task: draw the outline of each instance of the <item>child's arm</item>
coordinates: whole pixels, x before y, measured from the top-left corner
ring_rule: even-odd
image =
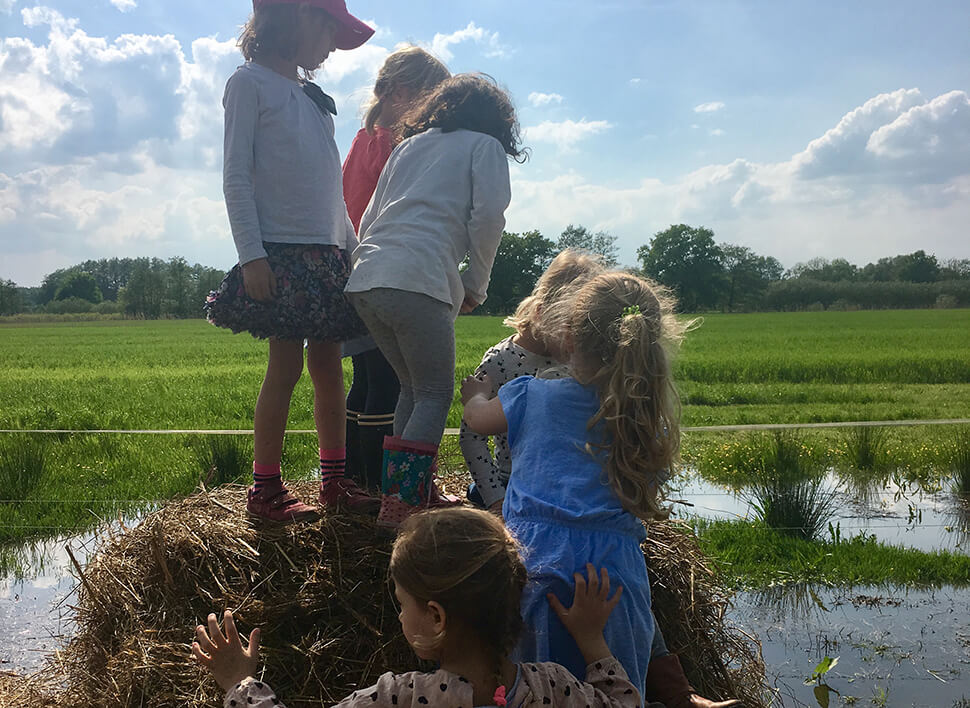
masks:
[[[479,434],[469,429],[467,422],[463,419],[459,435],[459,444],[470,473],[480,492],[487,508],[500,504],[505,495],[505,483],[502,470],[498,464],[489,447],[489,436]],[[488,396],[495,396],[497,392],[497,384],[505,378],[502,372],[502,362],[503,352],[502,345],[488,349],[474,375],[478,379],[487,376],[492,384]],[[509,470],[505,470],[506,478]]]
[[[275,277],[266,258],[254,193],[254,142],[259,109],[256,88],[238,73],[233,75],[227,83],[223,101],[225,112],[223,188],[228,215],[247,295],[254,300],[263,301],[272,299],[276,293]]]
[[[250,705],[269,708],[275,706],[285,708],[268,686],[254,678],[259,662],[260,629],[254,629],[250,635],[247,648],[243,648],[241,639],[230,611],[226,610],[224,614],[225,635],[219,628],[216,615],[212,613],[207,617],[208,631],[202,624],[196,627],[196,640],[192,645],[192,652],[197,662],[211,672],[215,680],[226,692],[225,705]]]
[[[468,224],[469,246],[469,266],[462,274],[462,280],[465,290],[465,297],[461,307],[463,312],[469,312],[486,299],[487,287],[496,252],[500,243],[505,222],[504,213],[510,202],[511,191],[507,156],[498,140],[490,140],[478,146],[472,156],[472,189],[471,212]]]
[[[491,393],[494,389],[490,379],[487,375],[480,379],[470,375],[462,381],[461,388],[462,402],[464,406],[464,419],[470,429],[482,435],[492,435],[507,432],[508,425],[500,399]]]
[[[608,618],[622,596],[622,587],[618,588],[611,599],[609,575],[604,567],[598,576],[593,564],[587,564],[587,579],[580,573],[574,574],[575,581],[574,600],[570,608],[566,609],[554,594],[548,594],[548,601],[576,642],[587,664],[586,680],[577,686],[577,695],[571,696],[572,702],[567,699],[562,705],[602,706],[612,708],[640,706],[640,692],[630,681],[623,667],[612,654],[605,640],[603,632]]]

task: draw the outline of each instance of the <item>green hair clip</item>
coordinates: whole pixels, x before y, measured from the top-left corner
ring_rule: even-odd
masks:
[[[624,308],[622,315],[624,317],[632,315],[640,315],[641,311],[639,305],[635,304]]]

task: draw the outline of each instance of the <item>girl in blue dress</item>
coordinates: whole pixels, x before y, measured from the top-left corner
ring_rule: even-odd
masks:
[[[581,675],[585,668],[579,650],[549,603],[567,601],[576,574],[589,563],[606,568],[611,579],[624,588],[623,597],[608,621],[605,632],[607,643],[641,693],[644,689],[654,631],[649,582],[640,543],[646,538],[645,521],[667,516],[661,505],[660,486],[679,461],[679,400],[672,380],[669,353],[685,331],[673,316],[672,302],[657,285],[626,273],[610,272],[594,277],[571,298],[550,307],[540,319],[545,339],[556,342],[560,360],[567,361],[572,378],[550,380],[524,376],[502,385],[496,398],[489,398],[490,382],[468,377],[462,383],[464,418],[471,430],[488,435],[507,433],[513,465],[503,511],[508,528],[521,542],[530,579],[521,603],[526,628],[519,646],[520,655],[534,660],[559,662]]]

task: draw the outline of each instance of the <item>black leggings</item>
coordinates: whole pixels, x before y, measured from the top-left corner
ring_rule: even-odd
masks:
[[[379,349],[377,347],[352,357],[353,375],[352,384],[347,396],[346,406],[348,410],[367,415],[380,415],[393,414],[398,400],[400,385],[395,372]]]

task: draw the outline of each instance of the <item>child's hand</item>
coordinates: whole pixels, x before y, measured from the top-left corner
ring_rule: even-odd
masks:
[[[471,297],[466,295],[463,300],[462,304],[460,308],[460,314],[467,314],[471,312],[478,307],[479,303]]]
[[[490,378],[485,374],[481,378],[471,375],[464,378],[461,383],[461,398],[463,405],[468,403],[469,400],[476,395],[484,395],[490,399],[492,396],[493,386]]]
[[[243,284],[247,296],[256,301],[270,301],[277,295],[277,285],[275,276],[266,258],[261,258],[249,262],[242,266]]]
[[[686,708],[730,708],[741,705],[739,700],[734,699],[718,702],[714,702],[702,697],[697,694],[691,694],[687,699]]]
[[[215,613],[208,615],[208,631],[200,624],[196,629],[197,640],[192,645],[192,652],[197,662],[211,671],[217,683],[227,692],[248,676],[254,676],[258,666],[258,655],[260,632],[258,628],[253,630],[248,641],[248,648],[244,649],[231,612],[227,609],[224,614],[225,637],[219,627]]]
[[[578,572],[574,574],[575,581],[574,602],[570,608],[566,609],[555,595],[550,593],[547,597],[550,604],[576,642],[587,663],[592,663],[611,654],[603,636],[603,631],[609,616],[620,600],[622,593],[622,587],[618,587],[612,598],[609,597],[610,587],[609,575],[605,568],[601,569],[599,577],[592,563],[586,565],[588,581]]]

